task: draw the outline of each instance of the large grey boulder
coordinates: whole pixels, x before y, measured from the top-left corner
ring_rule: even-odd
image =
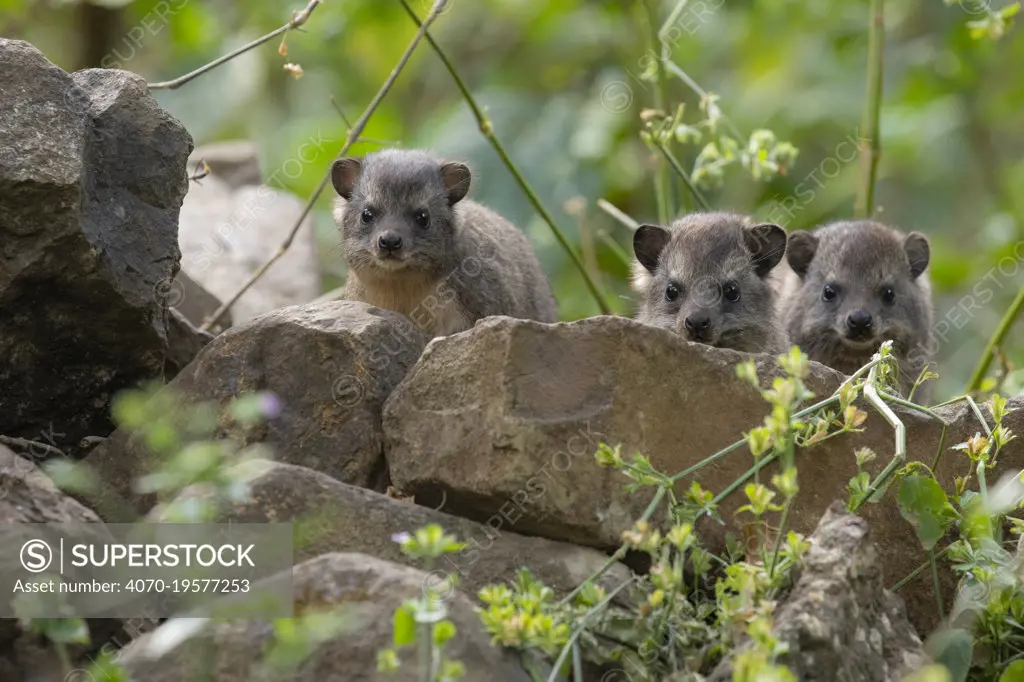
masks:
[[[187,131],[153,99],[141,77],[119,70],[87,70],[71,75],[56,67],[28,43],[0,38],[0,230],[0,387],[0,434],[38,440],[43,433],[59,433],[55,445],[73,453],[84,436],[106,436],[112,429],[109,414],[110,397],[118,390],[162,375],[167,348],[167,305],[161,293],[178,272],[177,220],[187,181],[185,162],[193,144]]]
[[[191,185],[183,203],[179,228],[183,270],[196,282],[221,301],[227,301],[248,281],[252,274],[275,253],[301,215],[304,205],[302,201],[282,188],[280,176],[268,180],[268,184],[251,184],[244,179],[252,170],[242,153],[232,162],[217,162],[226,152],[215,149],[205,153],[212,161],[213,174]],[[255,283],[232,306],[232,319],[236,325],[278,308],[311,302],[320,292],[313,220],[307,216],[286,253]],[[292,164],[275,171],[280,174],[293,172]],[[322,153],[311,147],[306,158],[315,152]]]
[[[908,621],[902,600],[885,589],[882,569],[867,523],[859,517],[846,513],[841,503],[837,503],[828,510],[810,539],[811,547],[798,569],[794,587],[775,612],[773,634],[789,650],[778,658],[777,663],[788,667],[796,679],[811,682],[832,682],[836,680],[870,680],[880,682],[897,682],[929,662],[920,638]],[[708,682],[728,682],[733,679],[732,656],[709,675]]]
[[[455,585],[473,598],[484,585],[512,582],[519,567],[528,567],[534,576],[561,596],[573,590],[606,562],[606,554],[569,544],[522,536],[491,524],[481,524],[339,482],[309,468],[258,459],[241,467],[237,478],[249,484],[249,497],[243,502],[230,503],[215,516],[217,523],[247,523],[290,522],[296,525],[295,562],[332,552],[356,552],[395,563],[410,564],[411,560],[402,552],[392,536],[436,523],[467,546],[460,552],[448,555],[437,562],[431,576],[446,590]],[[209,493],[199,488],[186,490],[172,505],[154,508],[149,517],[153,521],[172,521],[174,506],[199,500],[212,500]],[[609,591],[629,578],[628,570],[618,563],[603,576],[602,584]]]
[[[431,506],[446,497],[446,511],[486,523],[511,505],[521,512],[514,531],[608,550],[619,545],[622,533],[642,514],[653,494],[651,487],[628,493],[628,479],[616,470],[597,467],[593,456],[600,442],[621,446],[623,454],[642,453],[662,472],[677,474],[734,442],[753,427],[761,425],[770,407],[752,387],[735,377],[736,364],[754,358],[762,386],[783,373],[772,356],[747,354],[690,343],[672,333],[622,318],[607,316],[551,325],[499,317],[481,321],[470,331],[431,341],[420,360],[385,405],[386,455],[391,479],[397,490]],[[879,457],[866,468],[877,473],[893,457],[893,429],[862,401],[869,415],[862,434],[845,434],[797,453],[800,491],[787,522],[798,532],[811,533],[831,502],[848,496],[846,486],[857,473],[854,450],[869,446]],[[865,505],[860,512],[872,526],[886,578],[893,585],[928,559],[911,526],[900,514],[892,491],[880,503]],[[713,494],[723,492],[750,469],[754,460],[746,447],[741,447],[678,482],[680,496],[694,479]],[[895,409],[907,428],[908,459],[933,464],[942,430],[939,422],[917,412]],[[727,531],[742,538],[744,518],[733,514],[746,500],[741,486],[723,500],[718,511],[725,524],[704,516],[697,525],[702,541],[713,551],[724,551]],[[938,621],[930,576],[925,570],[901,589],[913,624],[924,633]],[[962,442],[983,428],[961,404],[938,411],[950,424],[946,447]],[[814,362],[805,383],[820,399],[837,389],[843,376]],[[946,452],[936,473],[947,491],[969,465],[960,452]],[[994,476],[1024,468],[1024,438],[1005,446]],[[945,563],[940,569],[946,601],[954,591],[954,574]],[[1024,408],[1008,415],[1006,426],[1024,434]],[[778,468],[770,464],[760,475],[767,482]],[[1019,398],[1010,407],[1024,407]]]
[[[340,301],[283,308],[256,318],[243,325],[232,327],[211,341],[167,387],[186,402],[214,401],[223,406],[238,395],[266,390],[275,394],[280,402],[280,415],[248,433],[246,443],[264,443],[273,447],[278,461],[305,466],[352,485],[383,489],[384,462],[381,417],[384,401],[418,358],[426,342],[424,334],[403,316],[361,303]],[[157,500],[132,493],[132,481],[159,466],[146,452],[144,444],[121,429],[91,452],[85,462],[105,484],[105,490],[84,498],[106,522],[126,522],[149,510]]]
[[[417,682],[421,677],[413,652],[404,651],[402,668],[395,673],[377,672],[376,652],[391,645],[393,612],[404,600],[422,596],[427,573],[355,553],[326,554],[299,565],[292,571],[296,617],[315,611],[336,610],[347,617],[345,631],[326,638],[296,670],[272,672],[261,669],[263,658],[274,639],[274,623],[256,620],[233,620],[209,625],[204,631],[165,651],[160,645],[161,631],[173,625],[167,624],[129,645],[120,658],[132,678],[149,682],[179,682],[183,680],[208,680],[212,682]],[[465,680],[496,682],[530,682],[530,676],[523,670],[516,655],[491,644],[468,598],[454,591],[444,603],[458,632],[445,648],[445,656],[461,661],[466,669]]]

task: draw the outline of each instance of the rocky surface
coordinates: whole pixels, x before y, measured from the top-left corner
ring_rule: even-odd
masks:
[[[433,522],[468,545],[465,549],[438,562],[431,576],[442,586],[454,584],[473,598],[484,585],[513,581],[518,567],[528,567],[533,575],[560,594],[568,593],[604,564],[608,556],[600,552],[563,543],[517,535],[501,528],[502,516],[480,524],[407,502],[401,502],[375,492],[340,483],[323,474],[302,467],[264,460],[245,464],[242,478],[250,487],[250,499],[243,503],[235,503],[217,515],[217,522],[253,523],[292,522],[297,523],[295,561],[301,561],[332,552],[356,552],[396,563],[411,564],[392,538],[396,533],[411,532]],[[629,571],[619,564],[607,573],[602,584],[609,590],[628,579]],[[209,498],[203,490],[186,490],[179,500]],[[168,519],[166,508],[158,507],[149,516],[154,520]]]
[[[201,327],[205,320],[219,308],[222,302],[189,277],[184,270],[180,270],[167,294],[168,302],[173,308],[177,310],[196,328]],[[231,326],[232,322],[231,310],[224,313],[219,322],[212,326],[210,331],[216,334]]]
[[[71,75],[58,68],[28,43],[0,39],[0,170],[0,358],[0,434],[38,440],[47,433],[61,449],[74,452],[83,436],[104,436],[112,430],[108,409],[112,393],[141,381],[161,376],[167,351],[167,305],[159,293],[178,271],[177,218],[187,183],[184,163],[193,145],[187,131],[154,101],[141,77],[118,70],[87,70]]]
[[[735,376],[735,364],[754,356],[762,385],[781,372],[770,355],[753,356],[686,342],[672,333],[615,317],[598,317],[552,325],[494,317],[464,333],[432,341],[413,370],[384,406],[388,467],[395,487],[426,504],[434,504],[445,491],[447,511],[483,522],[511,503],[522,509],[522,516],[505,527],[515,531],[607,549],[619,545],[621,532],[643,513],[652,493],[627,493],[623,474],[596,466],[593,455],[599,443],[621,444],[623,453],[642,452],[661,472],[678,473],[738,439],[742,433],[762,423],[768,407],[759,394]],[[893,454],[893,430],[868,406],[869,416],[863,433],[843,435],[798,453],[800,494],[788,518],[792,528],[810,534],[832,501],[847,497],[846,484],[857,472],[853,452],[869,446],[879,455],[870,470],[879,472]],[[879,504],[867,504],[860,512],[871,524],[886,579],[892,585],[927,560],[911,525],[900,516],[892,493]],[[749,469],[753,459],[745,446],[679,482],[682,488],[697,479],[705,489],[718,494]],[[907,428],[908,458],[933,463],[942,429],[939,423],[920,413],[896,409]],[[937,620],[930,577],[922,573],[902,590],[914,626],[928,632]],[[741,490],[724,499],[719,510],[726,526],[705,518],[698,527],[703,540],[714,551],[723,549],[727,530],[741,535],[732,515],[745,500]],[[946,446],[962,442],[982,428],[964,406],[953,406],[939,411],[950,423]],[[806,384],[819,397],[830,394],[843,376],[814,362]],[[1003,449],[996,472],[1024,469],[1024,439],[1017,439]],[[937,472],[948,490],[966,467],[962,454],[947,451]],[[1007,427],[1024,434],[1024,408],[1008,416]],[[954,587],[952,571],[941,570],[944,594],[951,597]],[[777,470],[769,465],[762,474],[765,481]]]
[[[182,206],[179,230],[183,271],[221,301],[229,300],[248,280],[252,274],[275,253],[301,215],[304,205],[297,197],[274,186],[245,184],[235,187],[230,183],[241,182],[236,163],[235,169],[227,172],[226,179],[215,173],[191,185]],[[307,217],[286,254],[275,263],[232,307],[233,321],[237,324],[282,307],[310,302],[320,293],[313,221]],[[215,154],[207,154],[222,171],[227,164],[217,164]]]
[[[405,317],[360,303],[339,301],[283,308],[227,330],[203,348],[195,360],[168,385],[187,401],[217,400],[222,404],[241,393],[272,391],[280,400],[280,415],[249,435],[251,442],[262,442],[274,446],[276,460],[308,467],[346,483],[383,490],[383,432],[380,419],[384,401],[422,352],[426,337]],[[131,481],[151,465],[141,443],[120,430],[90,453],[86,461],[111,488],[104,496],[86,499],[107,522],[133,520],[135,513],[146,513],[154,503],[153,498],[132,495]]]
[[[787,666],[798,680],[828,682],[836,680],[869,680],[881,682],[896,682],[929,662],[920,639],[908,621],[902,600],[885,589],[881,566],[866,521],[847,513],[841,503],[836,503],[825,514],[811,538],[811,547],[798,571],[793,589],[775,612],[773,634],[790,650],[778,658],[778,664]],[[733,678],[731,660],[726,660],[708,678],[708,682],[730,682]]]
[[[312,612],[338,608],[348,617],[346,630],[317,645],[298,670],[272,673],[261,670],[262,659],[275,633],[271,623],[239,620],[219,623],[165,652],[156,651],[162,628],[137,640],[124,651],[121,659],[133,679],[160,682],[207,679],[200,672],[212,669],[215,682],[414,682],[421,679],[411,652],[404,652],[402,669],[395,673],[378,673],[376,659],[378,650],[391,646],[393,611],[403,600],[421,596],[426,573],[356,553],[327,554],[297,566],[292,573],[295,589],[295,615],[299,617]],[[444,603],[458,632],[445,648],[446,655],[463,663],[467,672],[462,679],[495,682],[530,682],[530,677],[524,672],[515,655],[491,645],[468,598],[455,591]]]
[[[52,481],[29,459],[20,457],[0,444],[0,525],[4,548],[17,548],[29,540],[42,537],[30,526],[17,526],[13,524],[72,523],[99,524],[100,520],[93,512],[58,490]],[[43,641],[33,635],[22,631],[16,619],[0,619],[0,680],[55,680],[63,678],[59,660]],[[87,624],[96,642],[103,643],[122,627],[121,621],[114,619],[88,619]],[[27,577],[17,550],[5,552],[0,559],[0,579],[7,580],[8,576]],[[101,526],[94,530],[98,542],[110,538]],[[71,656],[83,654],[83,647],[72,646]]]
[[[262,183],[263,176],[259,161],[257,145],[250,140],[239,139],[214,142],[197,147],[193,152],[189,160],[190,168],[200,167],[203,161],[210,170],[210,175],[222,181],[234,189],[250,185],[258,185]]]

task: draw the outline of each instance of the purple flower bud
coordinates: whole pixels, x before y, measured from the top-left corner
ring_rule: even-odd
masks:
[[[281,400],[272,392],[264,392],[260,394],[259,403],[260,411],[263,416],[268,419],[276,418],[281,413]]]
[[[399,544],[403,544],[407,542],[411,539],[411,535],[407,532],[402,532],[393,534],[391,539],[395,542]]]

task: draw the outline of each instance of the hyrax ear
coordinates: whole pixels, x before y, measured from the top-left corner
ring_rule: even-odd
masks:
[[[453,205],[457,203],[465,197],[469,189],[471,182],[471,173],[468,167],[462,163],[453,162],[445,163],[441,168],[441,174],[442,180],[448,192],[448,201],[449,205]]]
[[[348,201],[351,197],[353,192],[361,171],[361,160],[357,158],[342,158],[333,162],[331,169],[331,178],[333,186],[339,196]]]
[[[800,278],[804,278],[815,255],[818,245],[818,239],[814,234],[804,231],[799,231],[789,235],[786,254],[789,266]]]
[[[752,226],[745,229],[745,243],[751,254],[752,260],[756,274],[763,279],[782,259],[786,251],[787,237],[786,233],[780,226],[770,223],[765,223]]]
[[[930,258],[930,246],[926,237],[922,234],[918,232],[912,232],[905,237],[903,248],[909,261],[911,278],[916,279],[927,268]]]
[[[660,254],[668,242],[671,236],[670,232],[662,226],[644,224],[638,227],[634,233],[633,240],[634,252],[639,262],[649,271],[653,273],[656,269]]]

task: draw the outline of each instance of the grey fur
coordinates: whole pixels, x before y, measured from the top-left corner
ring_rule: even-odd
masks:
[[[770,281],[773,268],[781,261],[786,245],[786,232],[774,224],[755,224],[748,217],[730,213],[693,213],[673,222],[669,228],[650,225],[641,226],[634,235],[635,256],[633,285],[640,295],[640,307],[635,317],[639,322],[672,330],[689,340],[741,351],[779,353],[786,351],[788,341],[776,315],[776,292]],[[708,321],[707,329],[687,329],[686,319]],[[738,300],[728,301],[729,283],[738,289]],[[671,284],[679,290],[675,300],[669,300],[667,293]]]
[[[342,234],[349,270],[344,297],[402,313],[430,334],[438,336],[464,331],[484,317],[499,315],[556,323],[556,305],[548,282],[527,238],[512,224],[484,206],[463,198],[469,189],[472,174],[464,164],[442,161],[426,152],[414,150],[387,150],[358,159],[340,159],[332,167],[332,182],[339,195],[334,215]],[[402,243],[391,258],[379,241],[383,234],[391,245],[397,236]],[[425,228],[416,223],[416,214],[423,209],[429,214]],[[362,221],[364,208],[373,212],[369,224]]]
[[[788,272],[783,280],[781,314],[790,337],[812,359],[849,374],[866,364],[884,340],[892,339],[894,353],[900,364],[900,384],[905,396],[931,356],[932,305],[930,281],[927,271],[930,251],[927,239],[918,232],[908,234],[874,221],[837,221],[811,231],[790,234],[787,256]],[[871,324],[860,341],[850,340],[847,318],[855,310],[870,314]],[[836,295],[830,302],[823,298],[825,284],[829,284]],[[891,303],[884,301],[885,287],[892,287],[895,296]],[[914,398],[927,396],[919,390]]]

